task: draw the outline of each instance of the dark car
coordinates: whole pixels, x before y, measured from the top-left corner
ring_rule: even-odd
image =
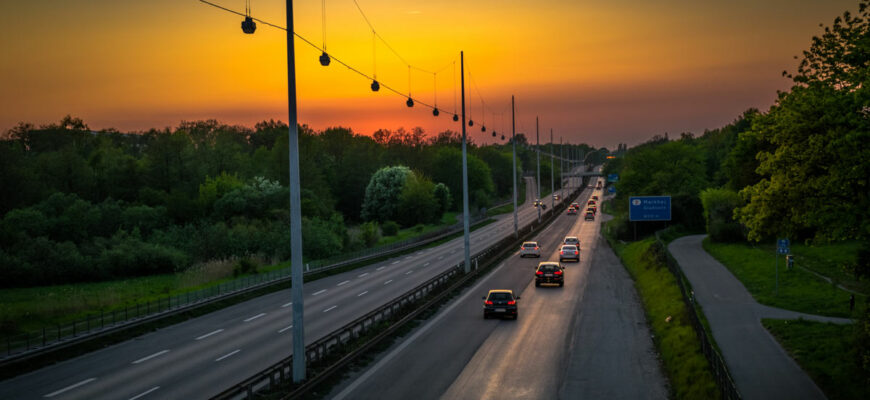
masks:
[[[518,296],[514,296],[512,290],[490,290],[487,296],[483,297],[484,303],[484,318],[486,319],[492,316],[512,316],[515,320],[518,316],[518,308],[517,301],[521,298]]]
[[[568,259],[580,261],[580,250],[578,246],[574,245],[562,245],[560,249],[559,256],[559,261],[561,262],[564,260]]]
[[[590,207],[585,211],[595,214],[597,210],[595,207]]]
[[[540,262],[535,273],[535,286],[539,287],[543,284],[557,284],[561,288],[564,284],[564,268],[559,263],[553,262]]]
[[[592,200],[598,201],[599,199],[600,198],[596,195],[594,195],[593,197],[592,195]]]
[[[590,212],[586,212],[585,217],[584,215],[584,220],[589,221],[594,221],[595,216],[594,213]]]

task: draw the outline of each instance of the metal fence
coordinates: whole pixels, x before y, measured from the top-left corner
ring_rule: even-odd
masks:
[[[0,363],[27,357],[47,351],[51,349],[65,347],[89,339],[110,334],[129,327],[153,321],[157,319],[270,286],[289,282],[291,274],[291,266],[282,269],[238,278],[202,289],[123,306],[88,315],[81,319],[66,323],[44,328],[39,331],[6,336],[0,346],[4,345],[5,349],[0,349]],[[462,222],[452,226],[388,245],[344,254],[340,256],[306,263],[304,275],[309,275],[404,251],[433,242],[462,231]],[[487,219],[487,216],[475,216],[470,223],[475,224]]]
[[[537,233],[563,211],[570,202],[564,202],[542,214],[542,223],[532,222],[520,230],[526,233],[517,238],[508,236],[495,244],[477,253],[471,258],[472,274],[465,275],[462,262],[378,308],[336,330],[306,347],[306,364],[310,365],[330,359],[336,360],[284,398],[301,394],[326,378],[395,330],[445,296],[455,288],[472,278],[482,269],[477,268],[479,264],[488,264],[498,260],[507,252],[513,251],[526,238]],[[250,399],[255,397],[259,391],[273,389],[282,384],[292,377],[292,355],[279,362],[227,389],[212,399]],[[335,356],[357,339],[365,335],[382,321],[389,321],[391,326],[341,358]],[[421,305],[414,306],[432,294],[438,295]],[[580,193],[583,189],[577,189],[567,197],[571,198]]]
[[[719,351],[713,346],[712,341],[709,337],[706,329],[701,322],[701,318],[695,305],[690,282],[689,282],[675,258],[672,256],[663,240],[659,236],[660,231],[655,234],[658,245],[662,246],[663,251],[666,256],[668,269],[675,277],[682,294],[683,300],[686,306],[691,312],[688,313],[693,327],[698,337],[701,344],[701,348],[711,367],[712,372],[722,395],[723,399],[730,400],[739,400],[741,397],[731,376],[726,364]]]

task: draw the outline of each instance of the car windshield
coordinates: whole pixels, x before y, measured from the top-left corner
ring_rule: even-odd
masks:
[[[539,270],[545,272],[553,272],[557,267],[553,265],[543,265],[539,267]]]
[[[491,293],[489,296],[489,300],[492,301],[499,301],[512,300],[512,297],[510,293],[498,292],[496,293]]]
[[[568,245],[562,247],[563,252],[564,251],[576,251],[576,247],[574,246],[566,246]]]
[[[525,243],[523,246],[527,248],[532,248],[537,247],[537,245],[533,243]]]

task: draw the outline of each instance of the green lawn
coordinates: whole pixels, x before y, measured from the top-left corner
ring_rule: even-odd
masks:
[[[852,290],[866,294],[870,294],[870,280],[855,281],[853,274],[842,268],[846,264],[851,264],[855,262],[861,243],[857,241],[848,241],[822,245],[792,244],[791,251],[795,256],[795,263],[823,275],[831,278],[836,282]],[[770,250],[773,251],[773,245],[770,245]]]
[[[780,308],[820,315],[857,318],[860,314],[859,306],[852,314],[849,310],[849,301],[850,293],[844,291],[808,272],[797,268],[787,272],[784,263],[784,257],[779,256],[779,281],[777,294],[776,281],[775,258],[773,248],[755,247],[748,244],[714,243],[707,238],[704,242],[704,248],[731,271],[744,285],[756,300],[760,303]],[[856,304],[864,305],[864,295],[856,297]],[[802,250],[807,253],[813,252],[807,247]],[[829,253],[828,249],[818,253]]]
[[[655,239],[650,238],[628,244],[615,244],[615,250],[633,278],[655,337],[654,341],[666,371],[675,399],[716,399],[721,397],[707,360],[701,351],[700,343],[689,319],[688,312],[675,278],[669,271],[665,265],[657,263],[650,249]],[[669,322],[665,321],[668,317],[672,318]]]
[[[841,325],[800,320],[782,320],[762,319],[763,324],[825,393],[830,399],[870,399],[870,387],[859,384],[862,380],[855,349],[855,325]]]

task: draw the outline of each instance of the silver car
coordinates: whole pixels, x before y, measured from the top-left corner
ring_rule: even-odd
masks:
[[[580,243],[580,241],[578,237],[573,236],[569,236],[564,238],[563,244],[570,245],[574,245],[579,247]]]
[[[529,241],[531,242],[524,242],[521,247],[520,252],[520,257],[532,256],[533,257],[540,258],[541,255],[540,248],[537,242]]]

